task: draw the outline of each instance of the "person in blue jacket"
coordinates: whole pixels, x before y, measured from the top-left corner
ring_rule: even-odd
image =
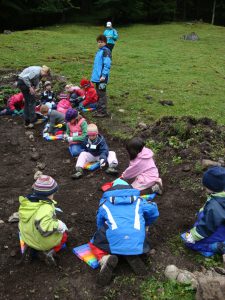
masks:
[[[199,252],[203,255],[207,257],[211,256],[217,253],[225,254],[225,168],[221,167],[212,167],[205,172],[203,176],[202,182],[206,189],[209,194],[208,198],[203,208],[201,208],[197,216],[197,220],[195,223],[193,228],[188,232],[183,233],[181,236],[187,247],[191,249]]]
[[[97,277],[97,283],[103,286],[110,282],[115,268],[118,262],[117,254],[125,257],[135,273],[141,275],[146,270],[144,264],[138,255],[149,252],[150,248],[146,240],[146,226],[150,225],[158,218],[159,214],[156,203],[152,202],[148,202],[140,197],[140,191],[134,188],[121,178],[114,181],[113,187],[106,191],[101,198],[97,215],[97,230],[89,245],[93,253],[97,258],[100,264],[100,271]]]
[[[96,84],[96,89],[99,99],[97,105],[97,109],[96,114],[93,115],[96,117],[106,117],[108,116],[107,109],[107,102],[106,87],[109,80],[109,77],[111,65],[111,52],[109,48],[107,46],[107,40],[105,36],[100,34],[97,38],[98,48],[99,48],[96,54],[94,61],[93,69],[91,79],[92,82]]]
[[[109,20],[106,24],[106,28],[103,34],[106,36],[107,40],[107,45],[108,47],[111,51],[111,53],[113,49],[116,41],[118,40],[118,34],[117,30],[112,27],[112,24]]]

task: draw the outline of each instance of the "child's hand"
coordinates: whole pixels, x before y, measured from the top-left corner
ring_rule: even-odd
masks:
[[[104,167],[106,164],[106,163],[104,159],[100,159],[100,168]]]
[[[68,229],[65,223],[63,223],[60,219],[58,222],[58,232],[63,233],[66,231],[68,231]]]
[[[184,236],[186,242],[188,243],[195,244],[195,241],[191,233],[189,232],[187,232]]]
[[[66,141],[67,139],[67,143],[68,141],[69,143],[73,141],[73,137],[67,137]]]

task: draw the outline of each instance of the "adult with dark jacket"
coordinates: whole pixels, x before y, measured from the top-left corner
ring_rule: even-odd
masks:
[[[111,52],[109,48],[107,46],[107,40],[105,36],[103,35],[99,35],[96,40],[97,40],[99,50],[97,51],[94,62],[92,74],[91,79],[92,82],[96,84],[96,89],[99,99],[97,105],[97,111],[95,115],[93,116],[98,117],[104,117],[108,116],[107,109],[107,102],[106,87],[109,80],[110,69],[111,67]]]
[[[100,271],[98,275],[97,280],[100,285],[105,285],[109,283],[111,279],[113,271],[117,264],[118,260],[117,255],[121,255],[124,256],[136,274],[143,275],[145,270],[145,266],[139,255],[149,252],[150,248],[146,240],[146,227],[150,225],[158,218],[159,214],[157,206],[153,201],[149,203],[140,197],[140,191],[135,189],[123,180],[119,179],[114,181],[113,187],[106,191],[101,198],[97,215],[97,231],[89,244],[93,253],[97,258],[100,264]]]
[[[34,124],[36,120],[35,108],[36,104],[35,95],[36,89],[38,88],[40,80],[43,76],[48,76],[50,73],[50,68],[46,66],[32,66],[25,69],[19,74],[18,79],[17,85],[23,94],[25,101],[24,111],[25,127],[32,128],[34,127]]]
[[[205,204],[199,211],[197,216],[197,220],[191,230],[181,235],[187,247],[191,249],[199,252],[203,255],[208,257],[213,255],[216,253],[225,254],[225,168],[221,167],[212,167],[205,172],[203,176],[202,182],[206,189],[209,195]]]

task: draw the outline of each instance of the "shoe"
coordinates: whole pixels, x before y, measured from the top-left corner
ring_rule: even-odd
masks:
[[[109,115],[110,114],[106,113],[97,112],[97,113],[93,115],[94,117],[101,118],[108,117]]]
[[[151,188],[153,193],[155,193],[159,195],[162,195],[163,193],[162,185],[160,183],[156,183],[156,184],[151,187],[153,188]]]
[[[76,173],[74,173],[71,177],[74,179],[78,179],[82,177],[83,175],[83,169],[81,167],[77,167],[76,169]]]
[[[136,275],[142,276],[146,275],[147,271],[146,267],[144,263],[141,258],[137,255],[131,255],[129,256],[124,256],[130,266]]]
[[[115,255],[104,255],[100,261],[99,261],[101,268],[99,273],[97,276],[97,284],[101,286],[104,286],[110,283],[111,279],[112,279],[113,271],[117,265],[118,261],[118,257]]]
[[[118,170],[115,168],[117,167],[112,165],[108,167],[105,172],[108,174],[113,174],[111,175],[116,174],[114,175],[118,174]]]
[[[53,249],[48,252],[42,252],[44,256],[44,262],[47,264],[45,265],[52,266],[57,266],[57,264],[55,259],[56,251],[55,253],[54,249]]]
[[[32,123],[28,123],[30,124],[25,124],[24,127],[27,128],[31,129],[34,128],[34,124]]]

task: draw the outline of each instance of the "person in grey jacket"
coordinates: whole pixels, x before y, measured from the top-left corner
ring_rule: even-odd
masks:
[[[55,134],[55,130],[58,129],[54,126],[61,124],[62,126],[63,127],[59,129],[65,130],[65,115],[62,113],[55,110],[50,109],[47,105],[42,105],[40,109],[41,114],[44,116],[48,116],[49,122],[48,121],[49,126],[46,127],[45,132],[47,132],[51,134]]]
[[[35,91],[39,86],[40,79],[44,76],[46,76],[50,75],[50,68],[46,66],[31,66],[27,68],[26,68],[19,74],[18,78],[17,87],[20,89],[24,96],[25,102],[24,111],[25,127],[32,128],[34,127],[34,122],[36,121],[35,108],[36,104],[35,97]]]

